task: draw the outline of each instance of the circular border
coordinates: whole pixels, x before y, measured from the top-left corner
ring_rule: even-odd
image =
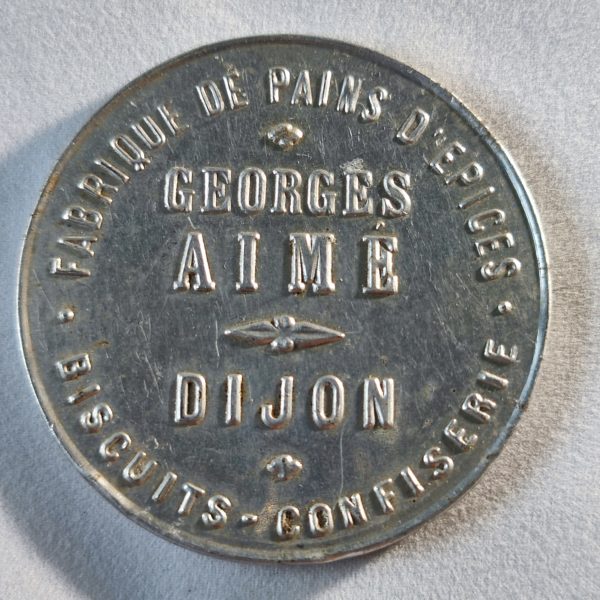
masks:
[[[240,38],[201,47],[164,62],[138,77],[121,89],[91,117],[71,142],[54,167],[33,212],[24,242],[20,265],[18,297],[18,312],[24,362],[40,406],[50,429],[84,478],[125,515],[160,536],[192,550],[214,556],[268,562],[283,562],[296,564],[323,563],[370,553],[390,545],[449,506],[475,483],[492,460],[497,456],[516,424],[530,396],[541,362],[549,318],[549,280],[546,251],[536,209],[518,170],[509,155],[462,102],[435,82],[402,63],[379,53],[353,44],[319,37],[290,35],[273,35]],[[526,381],[511,416],[488,451],[474,468],[444,498],[393,530],[393,534],[353,551],[331,553],[305,549],[313,554],[301,558],[285,559],[286,549],[282,548],[278,558],[272,551],[260,551],[265,555],[259,556],[245,548],[207,540],[207,546],[200,546],[191,535],[152,515],[150,511],[142,509],[117,489],[111,487],[100,471],[91,465],[64,431],[55,415],[52,403],[45,392],[31,344],[30,330],[26,312],[27,280],[28,267],[31,263],[35,230],[64,165],[77,150],[78,145],[96,130],[115,104],[122,103],[130,95],[166,71],[177,67],[193,59],[224,50],[259,44],[286,44],[317,45],[374,62],[420,85],[439,98],[467,122],[501,165],[521,205],[533,242],[540,288],[540,305],[538,326],[533,359]]]

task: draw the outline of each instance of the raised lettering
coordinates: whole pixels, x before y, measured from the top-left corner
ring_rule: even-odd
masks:
[[[394,267],[393,258],[399,249],[396,236],[368,235],[362,238],[362,241],[367,243],[367,280],[366,284],[362,289],[363,294],[376,296],[389,295],[398,293],[398,277],[394,272]]]
[[[216,83],[211,80],[206,80],[196,87],[196,91],[206,116],[213,116],[221,114],[225,108],[223,97]]]
[[[195,194],[194,190],[190,187],[193,181],[193,173],[190,168],[176,166],[169,169],[165,177],[164,192],[164,198],[163,203],[166,210],[170,212],[191,212],[193,200]]]
[[[491,260],[481,267],[479,273],[483,281],[492,281],[504,277],[509,278],[518,274],[521,269],[521,264],[518,259],[511,257],[501,261],[499,264]]]
[[[415,474],[411,467],[407,466],[401,470],[400,475],[400,479],[404,484],[408,491],[411,496],[416,497],[424,493],[425,489]]]
[[[356,109],[357,104],[362,84],[362,80],[360,78],[356,79],[353,75],[346,75],[342,82],[339,96],[336,108],[337,112],[342,112],[346,114],[354,113]]]
[[[274,67],[269,69],[269,101],[271,104],[280,102],[280,89],[289,87],[290,81],[290,71],[284,67]]]
[[[56,257],[51,259],[49,270],[50,274],[71,277],[83,277],[90,276],[91,272],[87,269],[80,267],[75,261],[70,261],[63,265],[62,258]]]
[[[110,406],[106,403],[99,403],[90,410],[82,413],[79,418],[80,425],[85,432],[90,433],[95,433],[101,430],[104,425],[110,422],[113,418],[113,412]]]
[[[466,223],[468,230],[472,233],[477,233],[485,231],[487,226],[483,222],[490,220],[494,226],[502,225],[505,222],[506,216],[504,211],[495,208],[481,212],[469,218]]]
[[[98,238],[89,236],[70,236],[58,239],[57,243],[64,246],[75,253],[85,257],[90,257],[94,256],[94,252],[92,248],[92,244],[98,241]]]
[[[496,374],[483,370],[478,373],[477,378],[477,382],[481,385],[493,389],[502,390],[508,388],[509,380]]]
[[[342,420],[344,416],[344,385],[340,379],[331,375],[327,375],[319,378],[315,383],[312,392],[312,404],[311,411],[313,422],[318,429],[329,429],[338,425]]]
[[[166,141],[166,136],[162,130],[151,116],[145,116],[139,123],[132,125],[132,129],[141,141],[150,149],[154,149],[163,145]]]
[[[237,239],[240,245],[239,258],[239,276],[236,285],[236,290],[242,293],[248,293],[255,292],[258,288],[258,284],[256,280],[257,260],[257,249],[260,236],[259,232],[243,232],[238,234]]]
[[[100,393],[101,389],[100,385],[94,383],[79,389],[73,394],[68,396],[67,401],[68,404],[76,405]]]
[[[290,376],[285,376],[281,378],[280,387],[279,401],[277,409],[273,403],[266,403],[261,406],[260,414],[262,422],[265,426],[271,429],[276,429],[284,427],[289,424],[292,417],[293,403],[294,377]]]
[[[465,451],[473,447],[476,443],[478,439],[477,435],[473,433],[469,434],[464,428],[457,428],[458,420],[454,418],[445,426],[443,433],[445,439],[449,442],[457,449],[461,451]]]
[[[220,495],[216,495],[209,498],[207,503],[208,507],[208,512],[202,512],[201,519],[205,527],[213,528],[214,529],[222,527],[226,524],[228,519],[227,512],[232,507],[232,503],[226,496]]]
[[[205,418],[206,402],[206,383],[205,379],[201,374],[185,372],[177,374],[176,382],[174,422],[181,425],[192,425],[200,423]]]
[[[434,479],[440,479],[449,475],[449,474],[454,468],[454,460],[448,456],[442,454],[440,446],[434,446],[426,451],[422,459],[424,466],[433,469],[431,476]]]
[[[386,195],[382,197],[381,212],[382,216],[392,218],[399,217],[403,218],[410,215],[412,207],[411,199],[407,191],[410,187],[410,175],[401,171],[396,171],[387,172],[383,180],[383,188]]]
[[[202,170],[204,181],[204,201],[199,210],[203,213],[225,213],[231,211],[231,197],[229,187],[231,180],[231,170],[217,167],[204,167]]]
[[[151,161],[145,154],[144,150],[127,135],[119,135],[111,140],[110,144],[116,154],[136,171],[143,171]]]
[[[488,423],[491,417],[490,414],[494,411],[497,405],[495,401],[485,397],[478,393],[470,393],[465,399],[461,407],[461,411],[467,416],[480,423]]]
[[[365,105],[361,111],[360,116],[361,121],[366,122],[375,122],[380,119],[382,112],[382,108],[381,104],[389,98],[389,91],[381,86],[377,86],[367,94],[367,105]]]
[[[332,70],[327,70],[322,73],[320,83],[319,94],[317,102],[317,106],[325,106],[328,104],[332,78]]]
[[[507,353],[506,348],[503,344],[498,344],[492,339],[488,339],[483,352],[485,358],[493,362],[500,364],[511,364],[516,362],[518,357],[518,347],[514,344]]]
[[[383,513],[387,514],[395,511],[394,505],[391,501],[395,496],[394,491],[385,488],[393,483],[391,478],[388,478],[376,484],[373,488],[373,492],[380,506]]]
[[[125,467],[122,472],[123,479],[130,485],[140,485],[146,481],[154,469],[158,464],[156,461],[148,458],[146,453],[142,451],[138,451],[131,460]]]
[[[394,427],[394,407],[395,403],[394,392],[394,380],[386,377],[383,381],[376,377],[370,377],[364,380],[363,407],[363,429],[374,429],[375,427],[390,428]]]
[[[440,151],[430,160],[429,165],[435,172],[442,175],[446,174],[444,168],[446,165],[450,165],[454,163],[456,157],[466,152],[466,148],[459,141],[454,141]]]
[[[360,493],[354,493],[350,497],[344,496],[340,497],[338,501],[338,507],[342,516],[343,525],[346,529],[361,524],[366,523],[368,519],[362,500]]]
[[[113,199],[112,195],[118,191],[118,187],[105,183],[103,179],[97,175],[93,174],[87,174],[81,181],[78,187],[96,199],[99,199],[108,204],[112,203]]]
[[[77,206],[66,209],[62,216],[62,220],[67,224],[72,224],[78,226],[97,230],[101,228],[103,219],[102,214],[95,210],[87,209]]]
[[[178,478],[177,474],[169,470],[163,477],[151,496],[151,500],[156,503],[161,503],[165,501],[172,491]]]
[[[345,206],[341,213],[346,216],[357,216],[373,214],[373,199],[370,193],[373,183],[373,176],[370,170],[347,168],[342,171],[345,179]]]
[[[242,393],[243,379],[241,374],[231,374],[227,375],[226,386],[226,399],[225,420],[225,424],[229,426],[241,425],[242,411]]]
[[[63,381],[71,381],[87,374],[92,370],[92,364],[88,353],[82,353],[56,363],[56,366],[60,376]]]
[[[458,182],[465,186],[470,185],[479,181],[483,178],[484,170],[480,164],[476,162],[473,162],[462,169],[453,174],[447,176],[444,181],[447,186],[458,181]]]
[[[312,172],[309,176],[307,186],[307,207],[309,212],[315,215],[331,215],[335,214],[335,205],[337,193],[332,190],[321,191],[321,185],[330,187],[334,185],[335,180],[334,173],[319,169]]]
[[[332,273],[334,235],[327,233],[316,234],[302,233],[294,233],[289,236],[292,248],[291,275],[291,280],[288,288],[291,293],[303,293],[306,289],[306,285],[310,283],[312,292],[318,295],[326,295],[336,291]]]
[[[191,512],[198,498],[206,494],[205,490],[189,482],[187,482],[182,485],[182,489],[184,496],[178,508],[177,513],[181,516],[188,516]]]
[[[107,462],[114,462],[120,458],[120,453],[128,449],[131,444],[131,437],[125,432],[120,431],[111,435],[102,442],[99,448],[99,453],[102,459]]]
[[[241,172],[238,179],[238,204],[243,213],[250,214],[263,211],[265,207],[266,199],[266,191],[267,179],[264,171],[256,167],[248,167]]]
[[[308,511],[308,516],[309,530],[312,536],[319,537],[332,533],[334,529],[333,513],[329,505],[325,503],[316,503],[311,505]]]
[[[493,186],[489,186],[477,191],[477,192],[472,195],[464,199],[458,204],[458,208],[462,209],[466,209],[480,202],[494,194],[496,190]]]
[[[310,76],[308,70],[302,70],[297,79],[290,103],[293,105],[302,104],[309,106],[313,104],[313,100],[310,81]]]
[[[237,110],[246,106],[249,104],[248,97],[246,91],[240,88],[236,80],[240,78],[240,72],[236,69],[231,69],[228,74],[223,77],[223,81],[229,108],[232,110]]]
[[[300,517],[300,513],[297,507],[293,506],[285,506],[278,511],[276,519],[276,533],[279,539],[285,540],[294,538],[300,534],[301,528],[297,523]]]
[[[510,232],[497,234],[491,237],[476,241],[474,244],[478,256],[484,256],[488,250],[493,251],[499,250],[503,245],[507,248],[512,248],[515,244],[513,235]]]
[[[177,277],[173,284],[173,289],[179,291],[185,291],[190,290],[204,292],[215,290],[216,285],[212,278],[210,270],[206,251],[202,234],[195,231],[188,233],[183,251],[181,255]]]
[[[176,111],[172,111],[172,110],[167,104],[162,104],[157,107],[157,110],[169,132],[172,135],[176,135],[181,128],[181,124],[177,121],[180,115]]]
[[[395,137],[403,143],[408,145],[417,143],[420,139],[428,126],[430,119],[430,115],[420,108],[415,108],[400,128]]]
[[[288,214],[288,202],[289,204],[289,214],[302,214],[302,207],[301,196],[298,189],[302,182],[302,178],[299,172],[293,169],[288,169],[278,168],[273,171],[274,179],[274,197],[273,206],[270,211],[275,214]]]

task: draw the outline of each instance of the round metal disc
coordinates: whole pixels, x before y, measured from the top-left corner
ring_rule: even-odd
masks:
[[[197,550],[238,558],[287,561],[324,561],[362,553],[387,545],[450,504],[475,481],[502,446],[526,403],[540,360],[547,322],[548,284],[543,244],[531,200],[506,154],[457,99],[411,68],[362,48],[315,38],[273,37],[233,41],[193,51],[146,74],[121,91],[83,128],[52,173],[32,220],[22,259],[20,309],[24,353],[37,395],[53,431],[87,479],[129,516],[172,540]]]

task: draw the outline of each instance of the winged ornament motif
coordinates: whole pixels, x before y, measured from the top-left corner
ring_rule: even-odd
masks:
[[[306,321],[298,321],[291,315],[281,315],[268,320],[263,320],[246,323],[226,329],[223,333],[234,341],[249,346],[268,346],[267,350],[276,353],[286,353],[341,341],[345,338],[345,334],[334,329]]]

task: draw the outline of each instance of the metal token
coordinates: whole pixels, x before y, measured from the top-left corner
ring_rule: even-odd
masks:
[[[157,68],[127,86],[91,119],[67,150],[51,176],[32,219],[21,263],[20,314],[24,350],[31,378],[50,426],[86,478],[128,515],[167,538],[197,550],[231,557],[285,561],[325,561],[366,552],[389,544],[442,509],[464,492],[497,454],[526,403],[539,364],[547,322],[548,286],[544,248],[531,200],[505,152],[457,99],[411,68],[364,49],[332,41],[294,37],[268,37],[234,41],[196,50]]]

